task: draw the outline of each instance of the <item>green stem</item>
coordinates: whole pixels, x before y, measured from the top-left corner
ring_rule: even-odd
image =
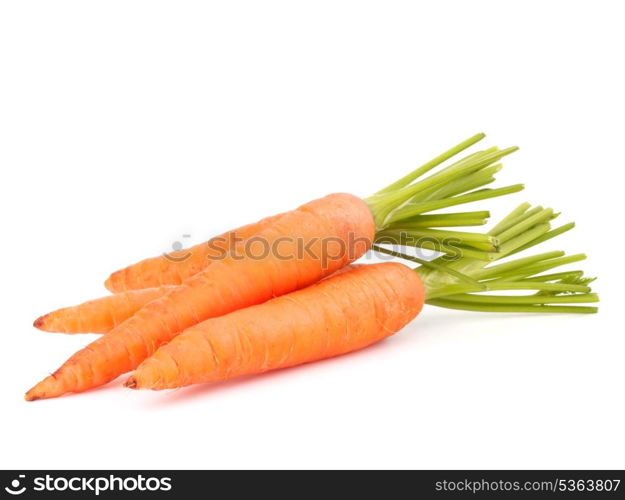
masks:
[[[462,142],[416,169],[410,173],[377,192],[377,195],[394,191],[407,185],[417,178],[459,153],[483,139],[486,135],[483,133],[478,133]]]
[[[537,276],[529,278],[525,278],[524,281],[553,281],[563,279],[572,279],[576,280],[583,277],[583,271],[579,270],[580,271],[572,271],[556,273],[549,274]]]
[[[531,216],[526,218],[517,224],[497,234],[498,239],[503,243],[524,232],[536,225],[550,220],[553,214],[553,209],[544,209]]]
[[[414,171],[365,200],[370,207],[378,229],[382,229],[390,223],[389,217],[406,203],[420,199],[425,198],[432,202],[441,201],[488,183],[494,180],[493,174],[500,169],[502,165],[491,165],[505,156],[519,149],[515,147],[500,150],[496,147],[472,154],[420,180],[418,178],[458,152],[464,149],[481,138],[479,134]],[[473,200],[456,200],[453,204],[469,202]],[[428,212],[432,210],[425,210],[420,213]],[[492,193],[493,197],[500,194]]]
[[[455,260],[464,257],[475,259],[480,261],[489,262],[496,258],[496,253],[488,251],[484,251],[470,248],[456,244],[455,245],[451,245],[438,241],[422,239],[423,240],[407,241],[403,243],[408,246],[412,246],[428,250],[445,253],[450,258]],[[379,243],[389,243],[393,244],[395,242],[384,241],[380,240]],[[446,259],[442,256],[442,260]]]
[[[428,240],[438,242],[449,245],[465,245],[474,247],[481,250],[493,252],[498,250],[499,242],[497,238],[487,235],[479,233],[423,228],[419,229],[410,229],[394,230],[390,229],[382,231],[379,233],[379,238],[387,241],[391,240],[397,244],[413,246],[420,246],[420,240]]]
[[[477,281],[466,275],[442,265],[440,265],[430,261],[426,261],[417,257],[390,250],[375,244],[371,246],[373,251],[401,258],[413,262],[417,263],[424,267],[450,274],[461,281],[469,284],[480,289],[484,289],[486,288]]]
[[[419,201],[425,201],[451,197],[479,188],[495,181],[494,175],[502,169],[503,165],[497,164],[485,168],[458,180],[448,183],[442,187],[438,187],[430,193],[414,197],[409,201],[412,203]]]
[[[564,256],[564,252],[560,251],[555,251],[517,259],[504,263],[488,267],[475,273],[476,278],[481,280],[488,279],[497,278],[510,271],[515,271],[537,262]]]
[[[403,219],[435,210],[486,199],[501,196],[518,192],[524,189],[524,184],[517,184],[497,189],[485,189],[477,191],[460,196],[439,200],[429,201],[406,206],[390,216],[386,222],[389,224]]]
[[[487,211],[478,211],[474,212],[470,212],[442,214],[419,215],[403,220],[399,223],[389,225],[387,229],[408,229],[429,228],[442,227],[475,226],[486,224],[487,219],[491,214]]]
[[[525,221],[529,218],[544,210],[544,207],[540,206],[531,207],[523,213],[513,218],[508,220],[507,223],[499,227],[496,233],[494,227],[488,234],[498,235],[505,232],[521,223]]]
[[[530,248],[536,245],[549,240],[574,228],[576,223],[571,222],[552,230],[545,233],[533,240],[523,245],[522,245],[508,253],[508,255],[512,255],[520,252]]]
[[[462,294],[446,296],[445,300],[456,302],[484,304],[506,304],[510,305],[515,304],[546,304],[569,303],[591,303],[600,301],[598,295],[594,293],[582,293],[575,295],[526,295],[520,296],[512,295],[508,296],[504,295],[484,295]]]
[[[528,244],[532,242],[549,231],[550,227],[549,223],[541,223],[516,236],[501,244],[500,249],[502,256],[511,255],[520,247]]]
[[[590,287],[583,285],[560,283],[536,282],[514,281],[516,282],[503,282],[494,281],[480,284],[486,285],[486,289],[477,290],[465,285],[458,284],[450,285],[427,294],[427,298],[438,298],[447,296],[480,291],[497,291],[528,290],[535,290],[555,292],[561,293],[566,292],[575,293],[573,292],[588,293],[591,291]]]
[[[592,314],[598,312],[598,307],[570,306],[531,305],[490,305],[466,303],[450,301],[445,299],[433,299],[425,301],[428,304],[445,308],[480,312],[517,313],[565,313]]]
[[[531,206],[529,203],[525,202],[520,205],[512,211],[491,229],[488,234],[496,235],[500,233],[512,225],[514,220],[515,219],[527,211]]]
[[[598,311],[596,307],[562,306],[551,306],[547,304],[573,304],[599,301],[598,295],[591,293],[590,284],[594,279],[584,277],[582,271],[570,271],[548,274],[539,274],[551,269],[585,259],[585,254],[566,255],[561,251],[553,251],[531,256],[518,258],[501,264],[492,264],[492,262],[539,244],[567,231],[573,227],[573,223],[551,230],[549,222],[555,215],[551,209],[531,208],[529,204],[521,204],[486,234],[504,241],[499,248],[499,252],[489,254],[491,263],[471,255],[465,255],[453,262],[446,262],[444,256],[434,259],[433,263],[461,273],[479,282],[480,287],[457,280],[448,273],[444,274],[440,269],[426,268],[418,270],[426,288],[426,303],[442,307],[479,311],[518,312],[556,312],[589,313]],[[482,295],[477,293],[502,290],[517,291],[521,290],[534,291],[531,295],[495,296],[488,294]]]
[[[399,189],[382,195],[376,194],[365,200],[369,205],[373,213],[377,226],[382,226],[386,225],[386,220],[389,214],[400,207],[414,197],[423,192],[431,192],[432,189],[438,189],[443,183],[447,183],[473,172],[481,167],[485,158],[499,151],[496,150],[491,152],[483,151],[468,156],[432,175],[422,180]]]
[[[587,257],[583,254],[575,254],[577,255],[565,256],[537,263],[533,265],[520,268],[516,270],[501,274],[497,279],[516,280],[523,279],[548,270],[564,265],[580,261]]]

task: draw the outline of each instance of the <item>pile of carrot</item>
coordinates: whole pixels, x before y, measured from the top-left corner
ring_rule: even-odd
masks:
[[[365,347],[397,332],[418,315],[424,304],[472,311],[593,313],[597,308],[576,304],[598,302],[581,270],[544,274],[548,270],[584,259],[583,254],[567,256],[562,252],[551,252],[494,263],[572,229],[571,223],[552,230],[551,222],[557,215],[550,209],[520,205],[485,234],[454,229],[485,224],[490,214],[486,211],[440,213],[441,209],[517,192],[524,188],[520,184],[499,188],[485,188],[501,168],[500,160],[517,148],[488,148],[449,163],[452,158],[485,137],[478,133],[365,199],[345,193],[332,194],[295,209],[234,230],[180,252],[149,258],[113,273],[104,284],[114,294],[55,311],[35,320],[34,327],[50,332],[105,334],[69,358],[62,366],[25,393],[29,401],[93,389],[132,371],[124,385],[137,389],[165,389],[258,373],[331,357]],[[397,257],[398,261],[369,265],[351,264],[370,250]],[[434,250],[441,256],[429,262],[407,253],[406,245]],[[260,259],[249,254],[251,241],[262,241],[265,247],[273,249]],[[494,295],[492,291],[515,291],[513,295]],[[401,245],[402,251],[387,248],[389,244]],[[414,268],[399,261],[419,264]],[[518,290],[533,292],[519,295]]]

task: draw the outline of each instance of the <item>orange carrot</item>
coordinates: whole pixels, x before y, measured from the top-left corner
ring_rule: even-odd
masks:
[[[125,384],[130,388],[159,390],[197,383],[214,382],[249,374],[254,374],[301,364],[342,354],[365,347],[398,331],[420,313],[424,302],[424,287],[416,272],[403,264],[383,263],[358,268],[327,279],[307,288],[274,299],[259,305],[236,311],[224,316],[207,320],[188,329],[157,351],[139,366]]]
[[[497,189],[481,188],[494,180],[494,175],[500,168],[499,160],[517,149],[490,148],[470,155],[426,176],[434,168],[483,138],[485,134],[476,134],[364,200],[349,194],[333,194],[274,218],[259,232],[242,243],[233,245],[217,259],[201,259],[210,262],[198,273],[185,279],[180,287],[149,303],[106,335],[75,354],[58,370],[31,389],[26,395],[27,400],[54,397],[70,392],[79,392],[103,384],[136,367],[162,344],[168,342],[182,331],[199,322],[268,300],[314,283],[363,255],[376,235],[380,238],[388,228],[393,237],[404,227],[412,231],[406,244],[431,248],[432,240],[453,238],[457,246],[444,245],[439,248],[443,253],[472,255],[489,261],[487,253],[497,250],[498,239],[474,233],[438,230],[433,237],[429,228],[483,224],[488,212],[437,214],[431,211],[512,193],[524,188],[520,184]],[[171,284],[160,274],[157,283]]]
[[[496,241],[492,239],[475,241],[476,234],[441,230],[431,231],[430,227],[470,226],[483,224],[489,212],[470,212],[451,214],[437,214],[432,211],[515,192],[523,188],[522,184],[495,189],[486,188],[478,189],[494,181],[494,175],[502,167],[498,162],[517,148],[501,149],[494,147],[472,154],[449,165],[430,175],[425,176],[433,169],[482,139],[485,134],[477,134],[458,144],[365,200],[372,212],[376,225],[377,236],[392,237],[403,229],[408,229],[414,245],[450,253],[455,253],[455,249],[441,242],[453,240],[460,245],[480,248],[496,248]],[[278,223],[285,214],[279,214],[221,235],[188,249],[144,260],[113,273],[105,282],[105,287],[114,292],[164,285],[178,285],[230,251],[240,244]],[[439,239],[441,243],[432,242]]]
[[[40,317],[34,322],[34,326],[43,331],[73,334],[80,333],[106,333],[130,317],[148,303],[167,294],[177,287],[173,285],[128,291],[103,297],[85,302],[76,306],[59,309]],[[361,264],[350,264],[336,271],[332,276],[345,272],[363,265]]]
[[[150,302],[134,315],[100,338],[72,356],[62,367],[31,389],[26,395],[27,400],[54,397],[70,392],[78,392],[101,385],[136,367],[162,344],[169,341],[183,330],[205,319],[222,315],[237,309],[264,302],[272,298],[312,284],[363,255],[370,246],[374,236],[375,225],[369,206],[360,198],[347,194],[334,194],[311,202],[283,215],[280,220],[259,233],[258,241],[275,250],[259,256],[257,248],[242,255],[229,254],[221,260],[216,261],[163,297]]]
[[[173,290],[176,286],[162,286],[153,288],[147,288],[140,290],[133,290],[88,301],[78,305],[59,309],[38,318],[34,322],[35,327],[44,331],[74,334],[75,333],[106,333],[129,318],[146,304],[165,295]]]
[[[208,241],[183,250],[143,260],[137,263],[112,273],[105,283],[105,287],[114,293],[164,285],[179,285],[187,278],[196,274],[207,266],[214,260],[223,257],[224,253],[230,251],[233,245],[246,240],[253,236],[258,234],[278,220],[284,214],[278,214],[244,226],[217,236]]]

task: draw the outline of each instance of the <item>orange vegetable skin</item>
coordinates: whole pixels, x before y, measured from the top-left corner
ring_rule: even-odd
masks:
[[[71,334],[82,333],[107,333],[116,326],[133,315],[146,304],[165,295],[177,287],[172,285],[124,292],[103,297],[85,302],[76,306],[59,309],[40,317],[34,322],[34,326],[43,331]],[[332,276],[346,272],[363,264],[350,264],[336,271]]]
[[[183,330],[206,319],[218,316],[271,299],[307,286],[318,281],[363,255],[370,246],[374,236],[375,226],[369,207],[360,198],[347,194],[334,194],[311,202],[283,215],[278,221],[259,233],[258,237],[270,245],[280,241],[279,254],[271,252],[262,259],[230,254],[221,260],[217,260],[168,294],[147,304],[133,316],[73,356],[60,368],[30,390],[24,397],[28,400],[55,397],[70,392],[79,392],[104,384],[122,374],[135,368],[161,345],[168,342]],[[284,258],[285,255],[297,256],[300,244],[309,242],[310,253],[303,253],[302,258]],[[336,252],[340,243],[352,247],[351,251]],[[324,246],[330,238],[335,244],[323,251]]]
[[[85,302],[76,306],[59,309],[40,317],[34,322],[34,326],[43,331],[73,334],[78,333],[106,333],[130,317],[148,303],[161,297],[173,290],[175,286],[164,286],[160,287],[135,290],[107,296]]]
[[[243,241],[258,234],[278,220],[283,214],[265,218],[255,223],[243,226],[215,237],[210,240],[183,250],[146,259],[115,272],[105,281],[105,287],[113,293],[164,285],[179,285],[186,279],[205,269],[212,261],[223,257],[224,252],[230,251],[235,243]]]
[[[210,319],[188,329],[141,364],[125,384],[130,388],[160,390],[198,383],[213,382],[288,367],[335,356],[363,348],[396,332],[413,319],[421,311],[424,301],[424,288],[416,272],[401,263],[383,263],[364,266],[334,276],[309,287],[271,300],[263,304],[236,311],[221,317]]]

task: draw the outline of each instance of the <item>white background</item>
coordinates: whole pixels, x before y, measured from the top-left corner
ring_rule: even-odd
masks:
[[[622,291],[622,207],[624,100],[622,6],[620,2],[344,2],[169,2],[106,1],[3,2],[0,11],[0,139],[2,240],[1,468],[363,468],[625,468],[624,442]],[[95,336],[39,333],[30,324],[40,314],[105,294],[102,283],[113,269],[170,249],[175,240],[196,243],[220,231],[293,207],[329,192],[346,191],[365,196],[453,144],[481,130],[489,134],[485,145],[521,145],[499,176],[498,186],[524,181],[528,189],[509,198],[481,203],[498,217],[524,200],[562,210],[561,222],[576,220],[578,228],[544,247],[590,254],[583,267],[598,279],[602,310],[595,316],[502,316],[427,309],[405,331],[374,347],[345,357],[250,379],[162,393],[135,392],[120,388],[121,379],[90,393],[34,403],[23,402],[22,393]]]

